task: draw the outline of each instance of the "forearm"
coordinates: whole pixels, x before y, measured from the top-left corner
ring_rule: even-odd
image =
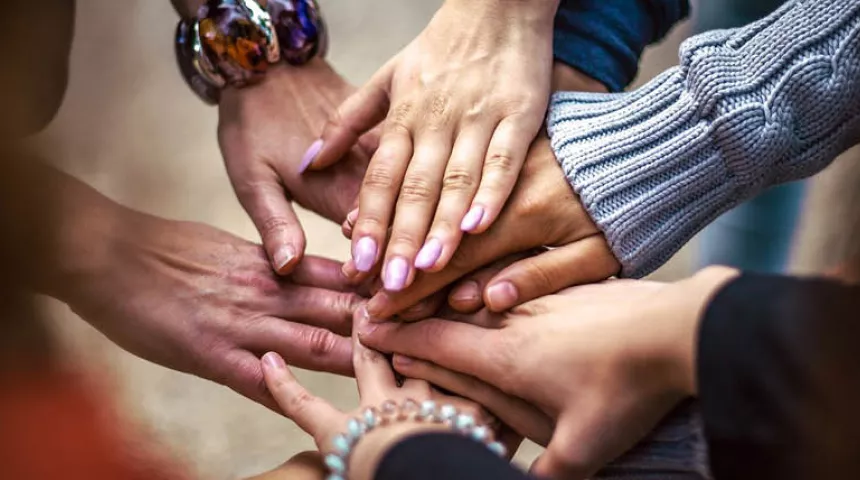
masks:
[[[624,276],[644,276],[660,266],[698,231],[723,212],[772,185],[814,174],[859,139],[860,125],[860,4],[847,0],[832,0],[824,2],[791,2],[767,19],[742,29],[713,32],[688,39],[681,50],[681,67],[669,70],[637,91],[615,96],[598,96],[570,93],[555,95],[548,123],[554,149],[567,176],[623,266]]]
[[[856,345],[860,326],[857,321],[860,310],[860,288],[827,281],[744,275],[723,288],[706,310],[700,328],[697,359],[698,392],[701,401],[714,478],[750,479],[755,478],[854,478],[860,475],[860,458],[855,454],[860,441],[860,378],[856,374],[860,366]]]
[[[639,61],[645,47],[663,38],[674,25],[689,14],[688,0],[562,0],[555,19],[554,38],[554,53],[556,60],[576,68],[599,81],[611,91],[620,91],[632,82],[638,71]]]
[[[0,191],[0,219],[4,236],[4,252],[17,280],[38,292],[65,299],[70,290],[78,286],[81,280],[99,268],[104,268],[105,256],[111,245],[110,239],[128,228],[123,223],[130,211],[113,202],[81,182],[29,156],[7,152],[4,159],[2,181],[3,185]]]

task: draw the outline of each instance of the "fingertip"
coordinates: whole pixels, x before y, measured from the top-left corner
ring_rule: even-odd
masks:
[[[485,290],[486,304],[489,309],[494,312],[503,312],[517,305],[520,300],[519,295],[519,289],[511,282],[506,280],[490,284]]]
[[[285,361],[280,355],[274,352],[266,352],[261,359],[264,374],[270,375],[273,374],[282,374],[287,368]]]
[[[448,302],[450,307],[457,311],[463,313],[470,313],[479,310],[482,305],[482,297],[478,283],[473,281],[466,281],[454,288],[449,295]]]
[[[272,264],[276,273],[280,275],[286,275],[292,272],[295,267],[301,262],[301,255],[293,245],[283,245],[278,247],[272,257]]]
[[[298,169],[299,174],[303,174],[307,170],[313,167],[314,161],[318,158],[321,151],[323,149],[324,143],[322,139],[318,139],[313,142],[303,156]]]
[[[460,229],[464,232],[471,233],[479,227],[483,223],[486,213],[486,209],[481,205],[473,205],[461,221]]]

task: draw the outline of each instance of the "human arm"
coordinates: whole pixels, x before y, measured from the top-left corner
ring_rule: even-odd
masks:
[[[553,47],[555,60],[575,68],[606,86],[610,92],[621,91],[632,82],[638,71],[640,57],[645,47],[662,39],[675,24],[687,16],[690,10],[688,0],[561,0],[555,20]]]
[[[552,103],[548,125],[553,147],[567,176],[623,266],[622,275],[636,277],[648,274],[662,264],[700,229],[724,211],[771,185],[815,174],[860,138],[860,82],[856,73],[860,68],[860,15],[856,2],[830,0],[821,2],[789,2],[769,17],[741,29],[716,31],[693,37],[682,46],[680,67],[671,69],[637,90],[617,95],[557,94]]]

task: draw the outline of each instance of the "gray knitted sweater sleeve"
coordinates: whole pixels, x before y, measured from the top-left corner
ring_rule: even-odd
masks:
[[[794,0],[762,20],[741,29],[713,31],[690,38],[681,47],[679,66],[667,71],[639,89],[621,94],[561,93],[553,96],[548,123],[552,146],[572,186],[602,231],[623,267],[623,276],[642,277],[660,266],[699,230],[725,211],[772,185],[808,176],[824,168],[836,156],[860,140],[860,0]]]

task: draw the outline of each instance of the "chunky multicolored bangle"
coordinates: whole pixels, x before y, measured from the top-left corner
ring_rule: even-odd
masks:
[[[375,429],[398,422],[415,421],[448,425],[453,431],[485,444],[488,449],[502,457],[507,454],[506,448],[499,442],[495,441],[493,431],[487,425],[478,425],[474,416],[459,412],[452,404],[437,405],[434,401],[428,400],[419,403],[409,398],[399,405],[392,401],[385,402],[378,409],[373,407],[365,409],[359,417],[348,420],[346,432],[338,435],[332,440],[333,453],[326,455],[324,461],[330,473],[326,480],[346,480],[349,459],[357,443],[369,432]]]
[[[301,65],[313,58],[326,54],[328,41],[325,25],[315,0],[207,0],[194,19],[179,21],[175,40],[177,61],[183,77],[195,93],[208,104],[217,104],[220,98],[220,90],[226,86],[241,87],[257,82],[265,75],[269,65],[284,59],[292,65]]]

